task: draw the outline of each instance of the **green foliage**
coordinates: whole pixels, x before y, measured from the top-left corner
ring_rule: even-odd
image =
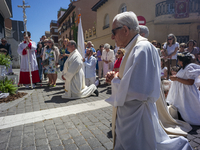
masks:
[[[74,24],[71,29],[73,30],[73,40],[76,41],[77,44],[78,29],[78,26],[75,25],[77,24]]]
[[[1,54],[0,52],[0,65],[5,65],[7,69],[9,67],[11,62],[10,57],[5,55],[6,54]]]
[[[12,95],[13,94],[15,94],[18,88],[18,86],[17,88],[15,84],[13,84],[13,80],[8,80],[7,76],[4,80],[0,80],[0,92],[3,93],[8,93]]]

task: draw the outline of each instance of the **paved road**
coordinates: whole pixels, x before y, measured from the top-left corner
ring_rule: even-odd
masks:
[[[24,91],[28,93],[26,97],[19,99],[7,104],[0,104],[0,150],[20,149],[25,150],[63,150],[63,149],[70,150],[74,150],[78,149],[83,150],[107,150],[112,149],[112,139],[107,138],[107,132],[111,130],[110,126],[112,110],[111,106],[104,102],[105,99],[110,96],[111,90],[110,86],[103,85],[99,87],[100,96],[96,98],[95,94],[87,98],[72,100],[61,99],[61,95],[64,93],[62,80],[58,79],[57,86],[53,88],[48,88],[46,82],[42,82],[43,87],[38,87],[33,90],[26,90],[22,87],[18,91]],[[200,149],[200,126],[193,126],[193,130],[188,134],[187,138],[194,149]],[[20,70],[13,70],[17,73]]]

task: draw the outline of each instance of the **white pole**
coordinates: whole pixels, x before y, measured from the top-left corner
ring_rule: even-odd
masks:
[[[18,7],[23,8],[23,19],[24,25],[26,36],[28,36],[27,33],[27,26],[26,28],[27,19],[25,10],[26,8],[30,8],[30,6],[29,5],[25,5],[25,0],[23,0],[23,5],[22,6],[18,5]],[[33,90],[32,78],[31,69],[31,65],[29,53],[29,50],[27,50],[28,59],[29,69],[30,79],[31,83],[31,87]],[[29,43],[27,41],[27,47]]]

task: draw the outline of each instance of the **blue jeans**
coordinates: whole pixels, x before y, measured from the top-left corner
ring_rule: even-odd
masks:
[[[39,76],[40,80],[42,80],[43,70],[43,68],[41,64],[42,63],[42,59],[38,59],[38,64]]]

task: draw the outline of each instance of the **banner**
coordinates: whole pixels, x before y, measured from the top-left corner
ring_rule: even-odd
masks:
[[[185,18],[189,17],[189,0],[175,0],[175,13],[174,17],[177,18]]]
[[[78,40],[77,38],[78,41],[77,48],[82,57],[85,58],[85,48],[84,39],[82,26],[81,19],[81,14],[79,14],[78,17]],[[83,68],[82,68],[85,74],[85,67],[83,64]]]

